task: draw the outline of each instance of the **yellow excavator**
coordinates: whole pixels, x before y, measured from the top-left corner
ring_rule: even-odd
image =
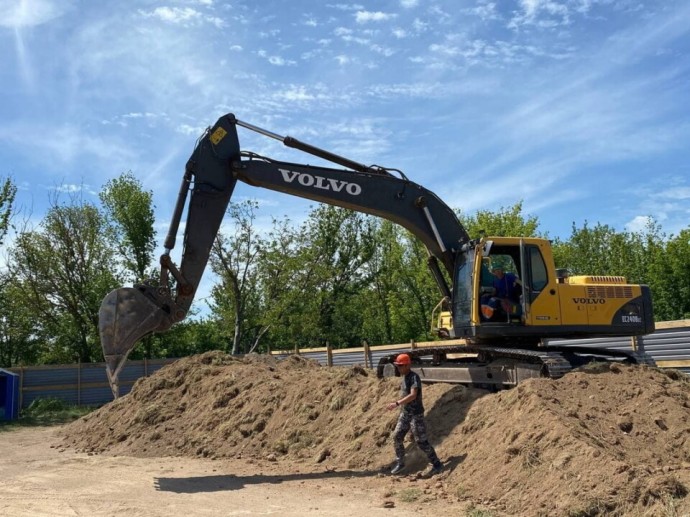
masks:
[[[287,136],[282,136],[237,119],[233,114],[224,115],[203,133],[187,163],[160,262],[160,277],[126,288],[115,289],[104,298],[99,315],[99,330],[111,387],[116,398],[119,392],[118,377],[129,353],[145,334],[164,331],[186,317],[206,266],[212,246],[237,181],[385,218],[406,228],[426,245],[429,269],[441,293],[439,334],[446,339],[464,339],[464,348],[441,346],[409,351],[422,380],[510,386],[533,376],[559,377],[572,368],[593,359],[638,362],[651,362],[644,353],[588,347],[548,346],[545,340],[610,336],[638,336],[654,332],[651,295],[648,286],[630,284],[621,276],[571,276],[555,267],[551,245],[546,239],[515,237],[484,237],[471,239],[453,211],[432,192],[409,180],[401,171],[376,165],[365,165]],[[238,126],[281,141],[285,145],[339,165],[339,169],[279,161],[240,149]],[[170,257],[186,204],[188,208],[180,267],[176,266]],[[392,356],[382,358],[377,371],[382,375],[392,373]]]

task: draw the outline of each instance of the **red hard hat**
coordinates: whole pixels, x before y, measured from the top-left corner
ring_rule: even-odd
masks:
[[[409,355],[404,353],[399,355],[398,355],[395,361],[394,362],[395,365],[407,365],[411,364],[411,359]]]

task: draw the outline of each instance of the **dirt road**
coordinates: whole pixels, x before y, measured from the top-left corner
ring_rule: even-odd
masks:
[[[59,427],[23,428],[0,432],[0,516],[119,516],[174,517],[255,515],[312,516],[412,516],[438,514],[439,504],[448,512],[448,503],[428,494],[439,490],[428,485],[440,481],[417,480],[410,478],[394,479],[371,471],[289,471],[278,462],[234,459],[215,460],[187,458],[137,458],[121,456],[90,455],[63,448],[57,435]],[[461,504],[454,501],[453,506],[461,513]]]

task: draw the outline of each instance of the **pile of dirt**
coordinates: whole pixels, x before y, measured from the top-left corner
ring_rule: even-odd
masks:
[[[683,374],[646,367],[611,364],[570,373],[560,380],[532,379],[511,390],[496,393],[444,384],[425,386],[424,395],[430,438],[447,467],[433,486],[437,496],[458,498],[489,509],[494,514],[519,515],[601,515],[672,514],[690,509],[687,493],[690,486],[690,382]],[[385,404],[397,397],[399,379],[378,379],[363,367],[327,368],[295,355],[281,362],[265,356],[235,358],[216,351],[180,360],[137,382],[130,393],[64,429],[64,444],[88,452],[151,457],[162,456],[238,457],[293,464],[295,469],[311,467],[379,472],[393,460],[392,439],[397,413],[385,411]],[[410,474],[425,469],[425,459],[412,444],[407,462]]]

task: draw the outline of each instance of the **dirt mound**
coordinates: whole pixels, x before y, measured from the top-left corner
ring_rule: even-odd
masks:
[[[679,505],[688,508],[688,501],[684,500],[690,486],[690,428],[690,383],[684,374],[641,366],[604,365],[600,367],[571,373],[558,380],[537,379],[526,382],[514,389],[482,398],[473,405],[465,421],[444,444],[445,451],[464,451],[467,455],[461,465],[457,483],[474,498],[492,501],[509,514],[548,515],[676,515]]]
[[[190,455],[215,458],[243,456],[250,457],[324,460],[331,457],[346,467],[381,466],[383,455],[373,453],[385,446],[395,423],[395,413],[380,414],[385,401],[394,399],[397,388],[394,382],[381,382],[361,367],[327,369],[312,361],[295,356],[279,362],[262,356],[236,358],[217,352],[208,353],[180,360],[137,382],[128,396],[119,399],[71,425],[66,433],[68,443],[82,450],[139,456]],[[390,451],[386,449],[385,460],[390,461]]]
[[[683,374],[644,367],[613,365],[570,373],[560,380],[532,379],[511,390],[495,393],[442,384],[424,387],[430,437],[447,468],[434,486],[439,496],[464,499],[487,508],[494,515],[671,515],[690,508],[686,497],[690,483],[690,383]],[[397,397],[399,382],[395,379],[379,380],[363,368],[327,368],[296,356],[279,362],[264,356],[237,358],[214,352],[179,360],[135,384],[131,393],[65,428],[65,444],[83,451],[153,457],[164,456],[239,457],[317,466],[321,468],[379,471],[393,460],[392,438],[397,412],[385,412],[384,405]],[[408,461],[411,473],[424,468],[425,460],[412,444]]]

